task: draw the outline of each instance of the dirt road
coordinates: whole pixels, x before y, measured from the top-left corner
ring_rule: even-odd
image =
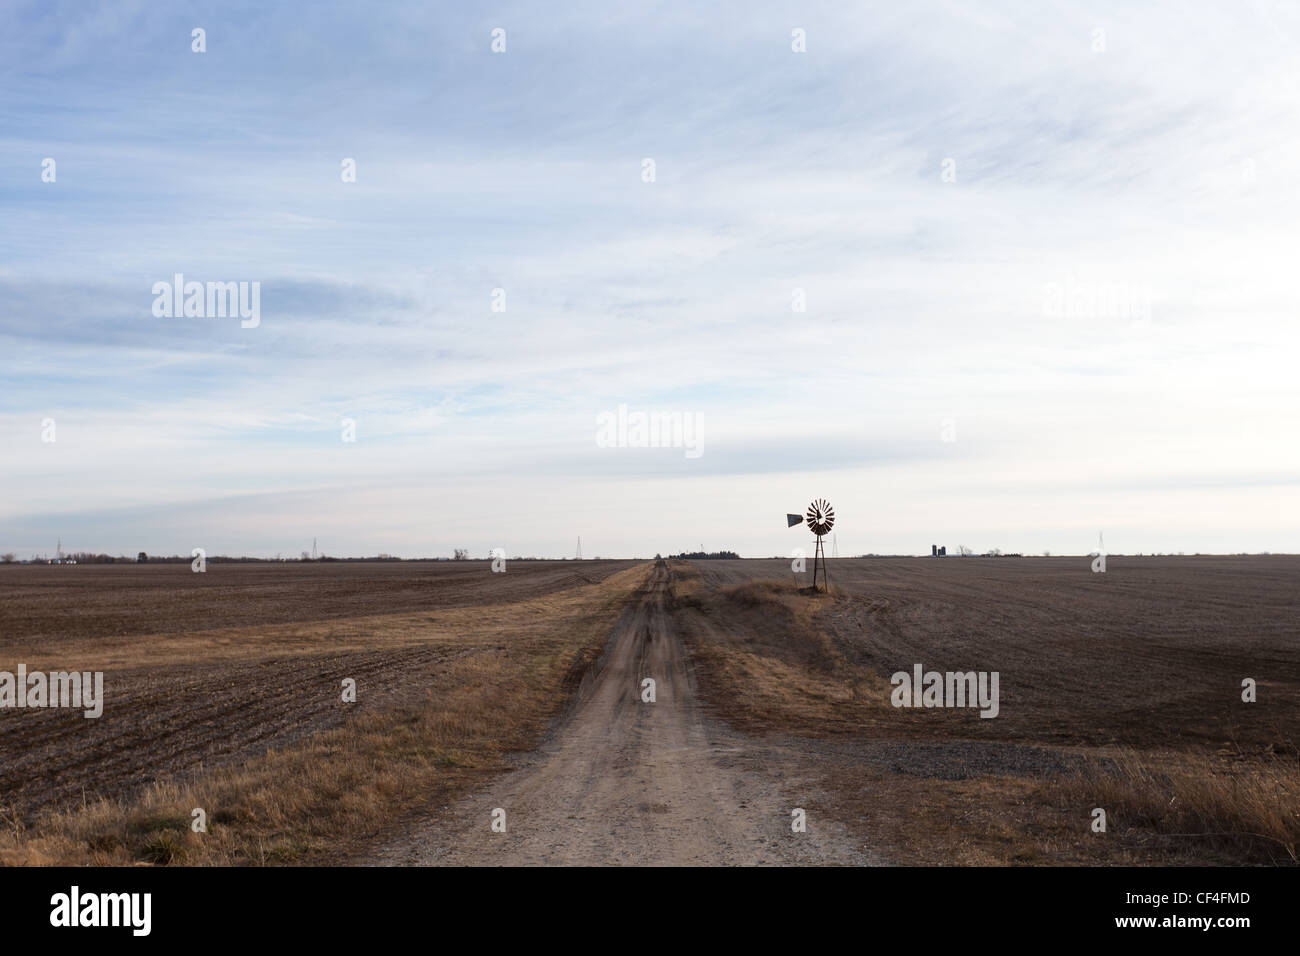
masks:
[[[828,805],[812,781],[817,779],[796,750],[752,741],[729,731],[706,713],[697,697],[693,671],[664,607],[671,571],[661,561],[641,596],[623,613],[601,661],[592,669],[570,710],[539,749],[487,788],[416,823],[365,861],[382,865],[486,865],[871,864],[879,861],[818,808]],[[806,810],[806,832],[792,832],[792,810]],[[644,678],[655,680],[655,702],[642,700]],[[505,811],[505,832],[492,830],[493,810]]]

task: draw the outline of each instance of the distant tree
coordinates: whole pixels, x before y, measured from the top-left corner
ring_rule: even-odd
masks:
[[[959,544],[958,549],[959,555],[963,557],[970,556],[973,554],[972,549],[967,546]]]
[[[469,551],[465,548],[456,548],[454,551],[454,560],[459,561],[469,560]]]
[[[1000,556],[1002,553],[1001,549],[997,548],[991,548],[988,553],[992,556]]]
[[[147,553],[142,551],[138,553],[137,560],[138,563],[147,563],[148,559]]]
[[[1,555],[0,556],[0,563],[11,564],[15,562],[17,556],[13,553],[6,553]]]

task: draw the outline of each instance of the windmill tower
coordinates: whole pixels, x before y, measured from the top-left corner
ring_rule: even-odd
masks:
[[[826,499],[815,499],[808,507],[805,517],[807,525],[816,537],[816,545],[814,554],[813,589],[817,591],[817,572],[820,565],[824,590],[829,591],[829,587],[826,569],[826,557],[824,552],[823,537],[831,531],[834,523],[834,509]],[[796,514],[787,514],[788,527],[792,527],[800,523],[800,516]]]
[[[576,560],[582,560],[581,538],[578,535],[577,542]]]

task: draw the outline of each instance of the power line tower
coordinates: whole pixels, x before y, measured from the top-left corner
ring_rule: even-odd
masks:
[[[63,556],[61,545],[61,537],[59,537],[58,540],[56,552],[57,560],[61,563]]]
[[[311,554],[311,559],[314,561],[318,560],[317,540],[314,536],[313,541],[313,546]]]

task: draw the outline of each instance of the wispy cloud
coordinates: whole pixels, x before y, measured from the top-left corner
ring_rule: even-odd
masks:
[[[1051,7],[1040,4],[777,5],[501,7],[489,18],[456,5],[320,3],[303,12],[252,4],[12,3],[0,17],[0,440],[4,453],[0,549],[50,551],[50,538],[91,550],[294,552],[315,533],[343,552],[431,553],[469,544],[557,556],[582,532],[592,553],[637,554],[705,545],[768,555],[791,547],[779,516],[816,494],[836,501],[842,552],[923,552],[933,540],[1018,550],[1087,550],[1099,525],[1116,550],[1300,550],[1296,288],[1291,272],[1300,170],[1300,19],[1284,4]],[[153,317],[151,286],[179,272],[194,281],[260,281],[263,321]],[[700,415],[707,453],[596,446],[595,416],[620,404]],[[207,30],[207,53],[190,52],[192,28]],[[507,52],[491,53],[492,28],[507,30]],[[806,30],[807,53],[791,52],[792,29]],[[44,158],[57,161],[57,182],[41,182]],[[357,161],[356,183],[340,181],[346,158]],[[43,420],[56,421],[57,441],[42,442]]]

